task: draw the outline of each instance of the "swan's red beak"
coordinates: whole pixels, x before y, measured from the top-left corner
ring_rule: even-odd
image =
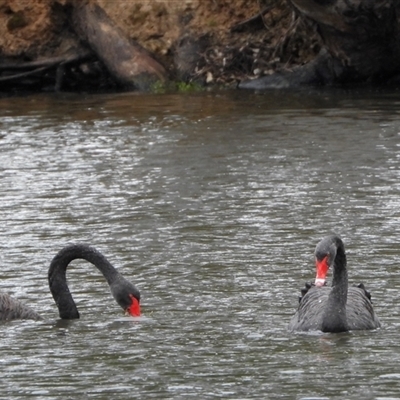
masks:
[[[132,301],[131,305],[126,309],[127,313],[132,316],[134,317],[138,317],[141,315],[140,308],[140,304],[138,300],[131,294],[129,295]]]
[[[316,270],[317,270],[315,282],[315,286],[316,286],[320,287],[325,285],[326,280],[326,276],[329,268],[328,259],[328,255],[321,260],[316,259]]]

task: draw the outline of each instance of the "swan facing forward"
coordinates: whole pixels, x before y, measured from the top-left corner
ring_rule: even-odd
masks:
[[[140,293],[136,287],[119,273],[106,258],[106,257],[94,248],[90,246],[82,244],[73,244],[65,247],[53,258],[49,268],[48,275],[49,287],[59,311],[60,318],[65,319],[75,319],[79,318],[79,313],[68,287],[66,277],[66,273],[69,263],[76,259],[84,259],[96,266],[103,275],[110,287],[111,293],[119,305],[129,314],[133,316],[140,316]],[[0,293],[0,321],[4,321],[18,319],[33,319],[37,320],[41,319],[40,315],[30,308],[18,300],[13,298],[7,294]]]
[[[380,327],[380,322],[374,312],[370,296],[363,285],[348,287],[348,279],[346,265],[346,256],[343,241],[337,236],[327,236],[316,245],[315,256],[317,273],[314,286],[308,286],[303,292],[304,296],[300,298],[298,309],[290,321],[288,329],[292,331],[310,331],[319,330],[323,332],[343,332],[351,330],[368,330]],[[324,286],[326,282],[326,276],[329,268],[333,269],[332,287]]]

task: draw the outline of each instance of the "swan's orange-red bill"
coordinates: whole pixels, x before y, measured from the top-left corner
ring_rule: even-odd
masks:
[[[138,300],[131,294],[129,295],[132,301],[131,305],[126,310],[129,314],[130,315],[134,317],[137,317],[141,315],[140,308],[140,304]]]
[[[326,276],[329,268],[328,259],[328,255],[321,260],[316,259],[316,268],[317,272],[316,274],[315,285],[318,286],[324,286],[326,281]]]

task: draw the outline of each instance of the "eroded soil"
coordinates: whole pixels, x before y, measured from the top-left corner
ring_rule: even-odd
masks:
[[[308,25],[297,16],[284,0],[96,0],[118,26],[131,38],[153,53],[169,70],[173,78],[199,81],[210,84],[227,84],[251,77],[272,73],[277,69],[302,64],[313,58],[320,48],[320,43],[313,27]],[[79,41],[75,36],[68,17],[68,6],[79,0],[0,0],[0,54],[2,58],[18,58],[26,60],[33,60],[65,54],[80,46]],[[263,11],[263,16],[243,23]]]

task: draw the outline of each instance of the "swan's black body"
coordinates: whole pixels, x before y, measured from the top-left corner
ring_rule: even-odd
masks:
[[[342,240],[337,236],[330,236],[325,238],[317,245],[315,254],[317,261],[328,256],[329,264],[333,271],[332,287],[325,286],[321,287],[313,286],[302,297],[297,311],[290,321],[289,328],[290,331],[310,331],[319,330],[325,332],[344,332],[350,330],[365,330],[374,329],[380,327],[380,323],[374,312],[369,294],[362,285],[355,287],[348,287],[348,281],[346,265],[346,258],[344,246]]]
[[[94,248],[90,246],[82,244],[73,244],[65,247],[54,257],[50,265],[48,273],[48,279],[51,292],[59,310],[59,314],[62,319],[74,319],[79,318],[79,313],[68,287],[66,277],[66,271],[69,263],[76,259],[84,259],[95,265],[104,276],[110,286],[111,292],[118,304],[126,311],[132,303],[132,296],[140,303],[140,294],[136,287],[122,276],[101,253]],[[20,302],[5,294],[0,294],[0,320],[27,319],[41,319],[39,315],[34,311]]]
[[[40,320],[41,318],[39,314],[35,312],[35,311],[18,300],[5,293],[0,293],[0,321],[7,321],[17,319],[27,319]]]

